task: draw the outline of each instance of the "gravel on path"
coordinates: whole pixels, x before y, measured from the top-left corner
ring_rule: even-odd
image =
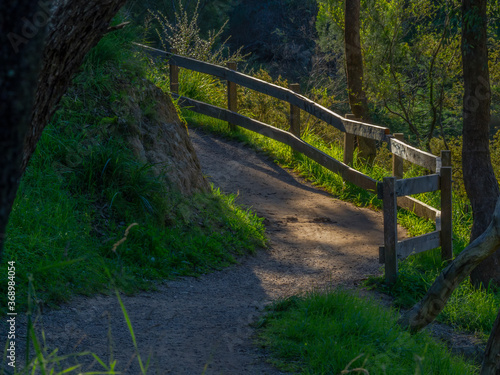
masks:
[[[254,329],[249,325],[261,315],[266,304],[274,300],[318,288],[344,286],[348,288],[355,287],[368,275],[379,274],[378,246],[383,243],[383,223],[382,214],[334,199],[328,194],[278,166],[270,158],[236,142],[224,140],[191,128],[190,134],[204,172],[211,181],[225,192],[238,194],[237,202],[250,208],[264,218],[269,239],[269,248],[260,250],[254,255],[241,259],[240,264],[196,278],[185,278],[160,284],[155,291],[122,297],[135,331],[138,346],[143,360],[150,357],[150,374],[282,374],[266,362],[266,354],[254,344]],[[47,348],[59,348],[59,355],[88,350],[94,352],[108,364],[111,357],[118,361],[117,369],[127,374],[139,374],[140,370],[131,339],[116,296],[77,297],[59,310],[48,311],[38,318],[37,326],[44,328]],[[96,362],[81,358],[84,371],[100,368]]]

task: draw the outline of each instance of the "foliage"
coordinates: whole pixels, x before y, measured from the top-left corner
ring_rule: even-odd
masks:
[[[238,87],[238,107],[239,113],[253,118],[259,121],[284,129],[288,129],[289,104],[265,94],[253,91],[244,87]],[[281,87],[288,87],[288,82],[280,76],[275,81],[265,70],[261,69],[251,75],[256,78],[264,81],[269,82]]]
[[[488,336],[495,320],[500,306],[500,292],[494,288],[486,289],[476,289],[469,280],[465,280],[456,289],[438,317],[437,321],[447,324],[460,331],[473,332],[484,338]],[[392,287],[386,287],[383,277],[370,277],[367,284],[393,296],[395,308],[409,309],[423,297],[428,289],[439,274],[441,266],[438,262],[440,255],[439,251],[434,250],[427,253],[422,253],[407,259],[399,264],[398,275],[398,280]]]
[[[265,317],[260,323],[262,345],[273,353],[273,363],[286,370],[306,374],[343,374],[352,373],[379,374],[473,374],[478,372],[474,366],[450,354],[443,344],[438,344],[426,332],[411,336],[396,324],[397,314],[383,307],[376,301],[357,297],[345,291],[335,290],[327,293],[311,292],[302,297],[291,297],[273,304]]]
[[[219,30],[209,30],[207,38],[202,38],[198,24],[199,10],[198,11],[199,1],[190,16],[187,10],[179,2],[179,10],[175,12],[175,22],[171,22],[166,16],[159,11],[150,11],[152,17],[156,20],[159,25],[157,32],[164,50],[175,50],[177,54],[190,57],[198,60],[208,62],[219,65],[226,65],[227,61],[241,62],[244,57],[241,53],[242,47],[233,53],[229,53],[226,40],[218,44],[220,37],[223,32],[227,22],[223,24]]]
[[[138,24],[148,23],[151,16],[150,10],[158,11],[165,15],[169,22],[176,23],[176,14],[180,13],[181,8],[188,14],[193,14],[197,8],[200,28],[200,33],[203,37],[207,36],[210,30],[219,29],[222,27],[232,10],[237,4],[239,0],[174,0],[170,1],[156,0],[129,0],[125,7],[125,12]]]
[[[461,82],[460,31],[458,22],[459,3],[455,1],[438,1],[421,0],[409,3],[402,1],[367,1],[362,1],[361,28],[361,36],[365,67],[365,87],[369,100],[376,111],[380,111],[393,122],[399,122],[406,132],[410,131],[416,142],[423,143],[428,149],[431,138],[438,133],[442,136],[456,135],[459,131],[462,86]],[[317,25],[320,36],[320,47],[332,53],[343,51],[343,9],[342,2],[335,0],[320,0],[320,8]],[[336,58],[342,62],[341,55]]]

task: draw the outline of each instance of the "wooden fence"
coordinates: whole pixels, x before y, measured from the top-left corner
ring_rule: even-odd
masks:
[[[442,260],[452,260],[452,222],[451,159],[449,151],[442,151],[440,158],[404,143],[402,134],[390,134],[389,128],[364,123],[348,115],[343,117],[305,97],[300,94],[300,87],[296,84],[292,84],[289,89],[278,86],[238,72],[235,63],[228,63],[227,67],[219,66],[170,53],[142,45],[136,44],[153,56],[167,59],[170,67],[170,85],[172,96],[179,99],[179,105],[192,111],[228,122],[231,130],[239,126],[290,146],[294,152],[299,152],[348,181],[366,190],[376,193],[383,202],[384,218],[384,246],[379,247],[379,261],[385,264],[386,283],[393,284],[397,278],[397,261],[410,255],[442,246]],[[237,84],[290,103],[290,131],[288,132],[237,113]],[[387,143],[393,157],[393,177],[385,177],[381,183],[352,168],[355,135]],[[179,95],[179,67],[215,76],[227,82],[228,110]],[[344,132],[344,158],[342,163],[300,139],[300,109]],[[397,206],[413,211],[417,216],[436,221],[436,231],[427,234],[399,241],[397,230]],[[437,190],[441,191],[441,211],[408,196]],[[425,176],[403,179],[403,159],[423,167],[434,173]]]

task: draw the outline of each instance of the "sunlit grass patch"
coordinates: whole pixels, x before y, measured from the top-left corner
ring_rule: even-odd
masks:
[[[402,330],[397,324],[397,314],[374,301],[359,298],[346,291],[337,290],[327,293],[312,292],[302,297],[292,297],[275,303],[261,322],[260,339],[261,344],[273,353],[273,364],[283,369],[303,374],[340,374],[344,370],[352,370],[352,373],[381,374],[454,374],[461,375],[478,373],[478,368],[456,356],[451,355],[444,345],[436,342],[425,332],[414,335]]]

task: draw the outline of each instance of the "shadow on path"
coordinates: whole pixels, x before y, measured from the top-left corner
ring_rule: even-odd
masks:
[[[190,134],[204,172],[213,183],[224,191],[238,194],[237,202],[250,207],[265,219],[270,247],[242,260],[241,264],[197,278],[186,278],[159,285],[158,290],[123,298],[133,324],[143,361],[150,355],[150,374],[209,374],[281,374],[265,361],[265,354],[253,344],[253,329],[248,325],[263,313],[264,306],[273,300],[317,288],[344,286],[349,288],[357,286],[367,275],[379,273],[378,247],[383,241],[382,214],[333,199],[325,192],[315,188],[282,169],[266,157],[236,142],[224,141],[191,128]],[[88,350],[97,353],[107,363],[112,358],[118,360],[118,370],[128,374],[139,374],[139,368],[130,336],[115,296],[99,296],[90,298],[79,297],[59,310],[46,313],[39,325],[44,327],[47,347],[59,347],[59,354]],[[96,363],[90,361],[85,364],[85,370],[97,369]]]

